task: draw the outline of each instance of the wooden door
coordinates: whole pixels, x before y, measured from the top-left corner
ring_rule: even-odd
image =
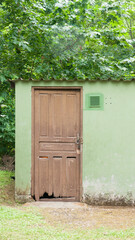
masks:
[[[35,155],[34,153],[33,195],[35,195],[35,199],[38,200],[46,196],[51,196],[55,198],[59,198],[79,200],[80,194],[80,133],[81,128],[80,121],[80,90],[62,90],[51,89],[47,90],[34,90],[34,124],[35,132],[34,143]]]

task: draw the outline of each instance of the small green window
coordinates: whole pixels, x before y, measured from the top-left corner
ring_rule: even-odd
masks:
[[[86,110],[103,110],[103,94],[99,94],[94,93],[90,94],[86,94],[85,99],[85,106]]]
[[[89,105],[90,103],[89,107],[92,108],[99,108],[100,106],[100,96],[90,96],[89,101],[90,99]]]

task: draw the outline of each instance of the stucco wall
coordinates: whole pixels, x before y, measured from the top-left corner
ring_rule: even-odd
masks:
[[[128,82],[84,82],[86,83],[78,82],[17,82],[16,85],[16,196],[24,195],[24,197],[29,196],[31,191],[31,86],[83,86],[83,193],[85,198],[89,203],[100,204],[134,204],[135,198],[135,82],[126,83]],[[85,95],[88,93],[100,93],[104,95],[104,110],[87,110],[85,104]]]

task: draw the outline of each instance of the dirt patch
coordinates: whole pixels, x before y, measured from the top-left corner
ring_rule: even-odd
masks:
[[[7,187],[7,188],[3,190],[4,189],[1,190],[0,188],[0,204],[5,205],[15,205],[14,190],[14,183],[12,183],[12,188],[8,186]]]
[[[45,209],[39,209],[40,212],[43,216],[46,222],[53,226],[60,226],[64,228],[80,228],[93,229],[102,227],[106,228],[115,229],[124,229],[131,228],[135,226],[135,210],[134,208],[122,207],[96,207],[88,206],[86,207],[79,208],[73,209]]]
[[[10,185],[8,185],[4,188],[0,188],[0,204],[5,205],[15,205],[15,195],[14,197],[15,193],[14,195],[15,189],[15,185],[14,180],[11,180],[11,181]]]

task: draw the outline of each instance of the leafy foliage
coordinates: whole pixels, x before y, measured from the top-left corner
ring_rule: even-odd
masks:
[[[1,56],[1,78],[8,78],[13,80],[18,79],[23,79],[27,80],[34,79],[38,80],[43,79],[67,79],[65,80],[78,79],[83,80],[88,79],[92,80],[101,79],[127,79],[134,78],[135,74],[134,70],[135,64],[135,59],[134,55],[135,51],[135,16],[134,12],[135,8],[135,3],[131,1],[119,0],[102,1],[98,0],[83,0],[57,1],[53,0],[49,1],[41,0],[36,1],[12,0],[7,0],[1,2],[1,14],[3,17],[0,24],[2,29],[1,36],[1,46],[0,50]]]
[[[14,89],[11,88],[9,82],[0,82],[0,90],[1,88],[0,97],[0,156],[7,155],[14,155],[15,142],[14,137],[15,139],[15,116],[14,97]]]

